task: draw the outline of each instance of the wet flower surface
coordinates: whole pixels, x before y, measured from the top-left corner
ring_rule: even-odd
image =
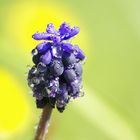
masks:
[[[80,30],[78,27],[75,27],[71,28],[70,25],[64,22],[59,26],[61,27],[57,30],[55,29],[53,24],[51,23],[47,25],[46,32],[39,33],[39,32],[35,33],[32,37],[36,40],[44,40],[44,41],[36,46],[32,51],[32,60],[34,64],[30,69],[28,73],[28,84],[32,90],[33,91],[33,95],[36,99],[36,103],[38,108],[43,108],[48,102],[53,108],[56,107],[61,112],[63,112],[66,106],[69,102],[72,97],[74,99],[81,96],[82,80],[82,62],[85,58],[85,56],[82,50],[77,46],[67,42],[67,39],[68,40],[78,34]]]

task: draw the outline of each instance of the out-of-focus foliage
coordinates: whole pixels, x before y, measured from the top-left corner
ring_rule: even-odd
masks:
[[[81,30],[79,35],[75,38],[74,43],[77,43],[86,54],[87,58],[86,64],[84,66],[84,84],[85,96],[69,104],[66,110],[61,114],[54,110],[48,137],[51,140],[136,140],[140,140],[140,131],[140,101],[139,103],[140,96],[140,54],[140,7],[139,9],[140,1],[136,0],[91,0],[85,1],[81,0],[59,1],[48,1],[44,0],[36,1],[37,0],[31,1],[1,0],[0,3],[0,84],[0,140],[29,140],[33,139],[35,128],[39,118],[40,110],[36,109],[34,101],[27,86],[25,73],[28,64],[32,64],[30,52],[38,42],[36,42],[30,37],[37,31],[44,31],[47,24],[51,22],[58,26],[64,21],[69,22],[72,26],[75,25],[79,26]]]

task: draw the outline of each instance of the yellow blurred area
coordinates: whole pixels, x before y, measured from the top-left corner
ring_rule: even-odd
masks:
[[[4,69],[0,68],[0,86],[1,84],[0,93],[0,107],[1,105],[0,114],[0,135],[6,134],[4,135],[9,135],[12,133],[16,133],[23,130],[25,126],[28,122],[28,117],[30,116],[31,112],[29,105],[25,96],[26,93],[23,91],[25,91],[18,81],[16,81],[16,78]]]
[[[10,6],[8,10],[9,12],[8,16],[6,18],[6,25],[5,25],[7,33],[9,33],[9,30],[12,34],[12,39],[13,39],[20,45],[15,47],[20,47],[20,49],[29,53],[37,43],[40,43],[33,40],[31,36],[38,31],[41,32],[45,32],[47,24],[49,23],[53,23],[57,29],[59,26],[59,25],[65,22],[69,23],[71,26],[75,26],[75,25],[79,26],[82,30],[78,36],[74,39],[73,43],[77,43],[81,46],[80,47],[88,46],[87,44],[86,29],[84,29],[84,27],[81,21],[77,20],[76,17],[72,16],[74,15],[71,10],[67,7],[66,9],[65,6],[61,7],[57,7],[55,4],[47,2],[46,3],[42,1],[43,2],[38,2],[24,1],[26,2],[21,2],[11,5]],[[10,22],[10,27],[9,25]]]

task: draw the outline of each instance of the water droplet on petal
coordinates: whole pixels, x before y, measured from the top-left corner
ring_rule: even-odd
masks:
[[[61,58],[62,56],[62,50],[60,46],[55,47],[54,45],[52,48],[52,56],[56,58]]]
[[[40,79],[36,77],[33,77],[32,79],[32,83],[37,84],[39,84],[40,83]]]
[[[36,67],[32,67],[30,71],[31,74],[36,74],[37,70],[37,68]]]
[[[31,84],[30,87],[33,88],[34,86],[34,84]]]
[[[46,65],[41,62],[37,65],[37,70],[40,72],[45,72],[47,69]]]
[[[51,90],[47,88],[46,89],[47,93],[50,94],[51,92]]]
[[[53,86],[53,83],[50,83],[49,85],[50,87]]]
[[[87,58],[85,56],[85,59],[79,62],[82,64],[83,65],[84,65],[86,61]]]
[[[83,97],[85,94],[85,92],[81,90],[80,89],[79,96],[79,97]]]
[[[37,49],[33,49],[32,52],[32,54],[33,56],[38,54],[38,53]]]
[[[73,100],[73,98],[71,96],[69,99],[69,102],[72,102]]]

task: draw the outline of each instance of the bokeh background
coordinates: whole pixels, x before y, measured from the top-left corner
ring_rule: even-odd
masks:
[[[57,27],[64,21],[68,22],[73,26],[75,25],[81,28],[80,34],[75,39],[73,43],[77,43],[84,51],[87,57],[84,67],[84,74],[83,79],[85,96],[70,103],[65,111],[61,114],[56,110],[54,110],[48,136],[48,140],[140,140],[140,13],[140,0],[65,0],[61,1],[55,0],[26,0],[22,1],[18,0],[0,0],[0,140],[32,140],[34,136],[35,130],[41,111],[36,108],[34,100],[27,85],[25,73],[27,72],[27,65],[32,65],[30,52],[39,42],[35,41],[30,37],[37,31],[45,31],[46,25],[51,22]]]

